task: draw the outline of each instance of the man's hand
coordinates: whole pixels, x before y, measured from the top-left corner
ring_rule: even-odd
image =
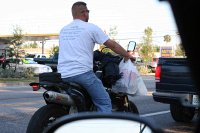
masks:
[[[123,47],[113,40],[109,39],[103,44],[112,50],[116,53],[119,54],[124,57],[124,61],[128,61],[127,60],[135,57],[133,57],[134,51],[126,51]]]
[[[133,51],[129,51],[128,53],[127,51],[127,55],[128,56],[124,57],[125,62],[126,61],[129,59],[131,59],[131,61],[136,59],[133,57],[134,52]]]

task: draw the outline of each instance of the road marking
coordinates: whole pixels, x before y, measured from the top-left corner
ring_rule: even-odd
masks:
[[[168,113],[170,113],[170,110],[166,111],[163,111],[152,113],[140,115],[140,117],[147,117],[151,116],[160,115]]]

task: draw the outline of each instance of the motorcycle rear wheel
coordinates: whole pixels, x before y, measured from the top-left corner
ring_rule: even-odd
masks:
[[[58,105],[53,104],[50,104],[46,105],[36,111],[29,122],[26,133],[41,133],[54,121],[58,118],[62,116],[67,115],[69,112],[62,107]]]
[[[135,113],[135,114],[139,114],[139,112],[136,105],[132,102],[129,101],[129,105],[127,113],[128,112]]]
[[[118,105],[113,105],[113,111],[116,112],[131,112],[129,113],[139,114],[139,112],[136,106],[133,102],[129,101],[128,103],[128,107],[124,106],[120,106],[117,104]]]

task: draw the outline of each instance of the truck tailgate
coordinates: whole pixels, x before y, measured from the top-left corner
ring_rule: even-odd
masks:
[[[196,89],[193,83],[193,81],[188,64],[187,60],[184,58],[160,58],[158,64],[158,66],[161,66],[160,80],[156,82],[156,91],[158,92],[162,92],[187,93],[196,93]]]

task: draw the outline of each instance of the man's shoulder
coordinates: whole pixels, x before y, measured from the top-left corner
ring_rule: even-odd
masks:
[[[97,25],[92,23],[88,23],[87,25],[88,29],[89,29],[93,31],[98,31],[98,32],[103,30],[98,26]]]
[[[100,27],[96,25],[97,24],[87,22],[87,24],[91,26],[91,27],[98,28]]]

